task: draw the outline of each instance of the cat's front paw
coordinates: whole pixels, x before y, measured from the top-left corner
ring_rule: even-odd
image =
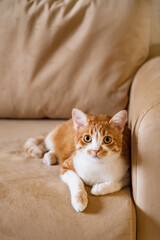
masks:
[[[55,152],[50,151],[46,153],[45,152],[43,159],[43,163],[47,164],[48,166],[53,165],[57,163],[57,159],[54,153]]]
[[[99,183],[101,184],[97,184],[93,185],[92,189],[91,190],[91,194],[96,195],[103,195],[107,193],[104,188],[103,183]]]
[[[106,182],[102,183],[93,185],[92,190],[91,188],[91,193],[94,195],[102,195],[111,193],[121,190],[121,189],[123,186],[122,182],[112,182],[114,183],[110,182],[112,183]]]
[[[24,151],[26,152],[31,156],[37,158],[42,158],[43,154],[43,150],[44,151],[42,146],[41,145],[37,145],[37,143],[35,139],[33,138],[29,138],[26,142],[23,147]]]
[[[77,212],[80,212],[84,210],[87,206],[88,202],[87,194],[85,190],[84,190],[82,191],[81,191],[77,193],[72,196],[72,204],[74,208]]]

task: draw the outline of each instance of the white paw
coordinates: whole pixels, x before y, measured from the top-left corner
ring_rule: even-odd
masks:
[[[112,193],[120,190],[123,186],[121,182],[113,183],[109,183],[106,182],[102,183],[93,185],[92,190],[91,188],[91,193],[94,195],[102,195]]]
[[[29,152],[32,157],[38,158],[42,158],[43,154],[43,153],[39,147],[35,146],[33,147],[31,147],[28,152]]]
[[[77,212],[81,212],[82,211],[87,207],[88,201],[87,194],[85,190],[84,190],[82,191],[81,191],[76,194],[72,196],[72,203],[73,207]]]
[[[91,190],[91,194],[96,195],[103,195],[107,193],[108,192],[104,191],[103,183],[101,184],[102,183],[93,185],[92,189]]]
[[[31,156],[37,158],[42,158],[43,154],[42,150],[37,146],[29,146],[25,145],[24,148],[25,151]]]
[[[47,164],[48,166],[53,165],[57,163],[57,159],[54,153],[55,152],[48,151],[50,152],[48,152],[44,154],[43,163]]]
[[[36,139],[32,138],[29,138],[25,144],[24,147],[24,151],[25,151],[30,155],[33,157],[40,158],[43,156],[44,149],[43,148],[41,145],[37,145],[37,143]]]

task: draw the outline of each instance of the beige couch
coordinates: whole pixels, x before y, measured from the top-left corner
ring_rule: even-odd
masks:
[[[160,173],[160,151],[159,147],[160,137],[160,58],[153,59],[146,63],[148,57],[160,56],[160,35],[159,26],[160,18],[159,14],[160,5],[158,1],[142,0],[119,1],[115,0],[81,0],[77,1],[73,0],[54,1],[50,0],[1,0],[0,5],[0,145],[0,240],[79,240],[93,240],[97,239],[118,240],[158,240],[160,236]],[[76,107],[88,113],[102,113],[112,115],[121,109],[129,108],[129,124],[132,134],[131,155],[132,186],[125,188],[118,192],[104,196],[95,197],[90,194],[90,188],[86,187],[89,197],[89,204],[84,212],[78,213],[71,207],[70,196],[67,186],[62,183],[59,177],[59,166],[49,167],[43,164],[41,159],[30,158],[22,150],[23,145],[27,138],[36,136],[43,132],[49,131],[70,116],[72,107]]]

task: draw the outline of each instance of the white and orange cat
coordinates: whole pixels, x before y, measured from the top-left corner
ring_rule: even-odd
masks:
[[[129,130],[125,125],[127,118],[127,112],[123,110],[119,112],[111,118],[111,117],[104,115],[92,115],[86,114],[77,109],[72,109],[72,119],[68,120],[57,127],[47,135],[28,139],[24,146],[24,150],[33,157],[43,157],[43,162],[49,165],[60,163],[60,174],[62,181],[66,183],[70,189],[72,205],[76,211],[82,211],[87,207],[88,201],[87,194],[84,185],[84,183],[92,187],[90,192],[94,195],[102,195],[118,191],[129,184]]]

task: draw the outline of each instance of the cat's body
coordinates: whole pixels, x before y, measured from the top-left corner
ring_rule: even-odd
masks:
[[[95,195],[101,195],[117,191],[129,184],[129,132],[128,128],[124,126],[126,121],[126,111],[121,111],[112,118],[105,115],[87,115],[75,108],[72,113],[72,118],[59,126],[51,132],[45,136],[43,136],[33,139],[29,139],[24,146],[25,151],[34,157],[42,157],[44,153],[43,161],[50,166],[59,162],[61,179],[69,186],[71,194],[72,204],[76,211],[82,211],[86,208],[88,201],[86,192],[84,187],[84,183],[92,187],[91,193]]]

